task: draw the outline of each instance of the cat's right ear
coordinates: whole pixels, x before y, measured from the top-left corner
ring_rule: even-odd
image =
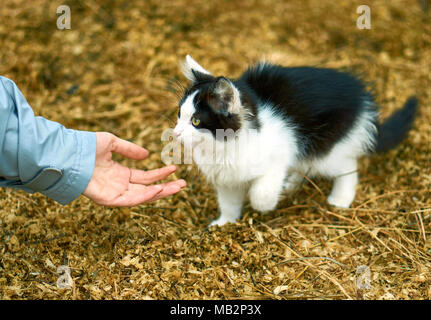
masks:
[[[197,82],[201,80],[205,80],[207,78],[213,78],[213,77],[210,72],[205,69],[200,65],[189,55],[187,55],[185,60],[181,63],[181,69],[183,73],[186,78],[193,82]]]

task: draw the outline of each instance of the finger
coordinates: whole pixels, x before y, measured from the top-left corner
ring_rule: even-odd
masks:
[[[158,185],[150,186],[146,186],[133,184],[129,184],[129,189],[122,195],[113,201],[112,206],[117,206],[121,207],[125,206],[129,207],[138,205],[149,201],[154,198],[163,191],[163,186]]]
[[[139,146],[133,143],[119,138],[115,136],[114,135],[114,140],[112,146],[112,150],[110,151],[117,153],[134,160],[142,160],[148,157],[149,153],[146,149]]]
[[[186,182],[183,180],[177,180],[175,181],[169,182],[165,184],[162,184],[163,188],[163,191],[162,191],[155,196],[151,201],[155,201],[160,199],[166,197],[170,196],[180,191],[186,186]]]
[[[131,183],[140,184],[151,184],[157,181],[162,180],[169,176],[171,174],[177,170],[175,169],[177,169],[175,165],[171,165],[169,166],[153,170],[147,171],[135,169],[131,169],[131,174],[130,181]]]

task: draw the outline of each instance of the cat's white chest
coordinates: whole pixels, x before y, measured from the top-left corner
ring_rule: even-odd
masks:
[[[255,168],[245,166],[244,164],[239,164],[219,165],[198,165],[198,167],[206,177],[208,180],[217,185],[234,185],[243,184],[248,182],[263,174],[258,170],[253,169]]]
[[[217,185],[224,185],[229,186],[247,183],[266,174],[272,167],[277,166],[279,162],[292,164],[297,152],[293,133],[280,119],[274,118],[271,113],[264,110],[261,112],[262,126],[259,131],[243,131],[238,134],[238,139],[234,139],[229,143],[222,143],[216,142],[212,148],[208,149],[208,145],[203,150],[204,144],[193,150],[193,156],[195,163],[208,180]]]
[[[215,157],[209,161],[198,156],[194,157],[195,162],[201,172],[205,175],[208,180],[217,185],[237,185],[246,183],[260,176],[264,173],[266,165],[260,163],[254,162],[255,158],[253,158],[252,152],[243,152],[233,157],[230,155],[220,158]]]

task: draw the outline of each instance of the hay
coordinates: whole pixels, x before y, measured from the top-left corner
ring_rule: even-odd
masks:
[[[47,1],[8,0],[0,12],[0,73],[15,80],[38,114],[76,129],[109,131],[146,147],[153,153],[148,160],[134,165],[146,168],[161,167],[160,153],[163,147],[160,137],[163,130],[174,125],[177,109],[176,81],[186,84],[177,64],[187,53],[216,74],[238,76],[247,65],[261,58],[289,65],[312,65],[352,69],[371,82],[384,116],[401,106],[409,95],[418,94],[421,103],[420,116],[408,140],[399,148],[386,154],[361,160],[357,197],[351,209],[340,210],[329,207],[320,191],[328,194],[331,184],[323,180],[305,181],[298,193],[281,201],[277,210],[266,215],[258,214],[247,204],[240,222],[207,230],[208,223],[218,215],[215,194],[194,167],[182,165],[176,175],[188,180],[188,188],[176,196],[143,206],[125,209],[99,207],[82,198],[63,208],[45,197],[4,189],[0,193],[0,299],[360,299],[431,299],[431,170],[429,161],[431,128],[431,27],[430,14],[416,1],[374,1],[369,3],[372,15],[372,30],[356,29],[356,7],[364,2],[280,1],[201,1],[195,0],[151,1]],[[72,30],[56,30],[56,7],[61,4],[69,5],[72,12]],[[71,289],[57,289],[59,265],[70,265],[73,284]],[[369,286],[356,286],[362,275],[361,266],[368,266],[370,273]]]

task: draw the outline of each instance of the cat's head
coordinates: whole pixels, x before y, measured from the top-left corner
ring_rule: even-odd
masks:
[[[198,135],[201,133],[212,134],[215,138],[217,130],[225,130],[229,129],[236,131],[241,128],[243,121],[244,107],[242,103],[239,89],[235,87],[234,83],[227,78],[214,76],[195,61],[194,59],[187,55],[185,60],[182,64],[182,71],[186,78],[190,80],[191,84],[186,90],[182,98],[179,103],[179,108],[177,124],[174,130],[174,134],[178,139],[184,141],[185,136]]]

